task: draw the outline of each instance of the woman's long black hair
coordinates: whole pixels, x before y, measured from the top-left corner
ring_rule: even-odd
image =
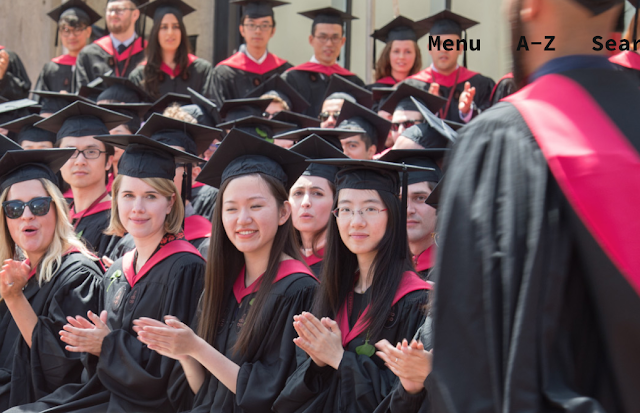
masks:
[[[166,75],[160,68],[163,62],[162,55],[162,50],[158,38],[160,29],[164,15],[154,20],[154,24],[151,31],[148,44],[145,50],[147,62],[144,68],[144,75],[143,88],[155,99],[160,98],[159,86]],[[174,62],[182,69],[180,75],[184,80],[188,80],[189,76],[187,68],[189,64],[190,43],[182,16],[176,15],[180,27],[181,37],[181,41],[175,56]]]
[[[400,284],[404,272],[413,270],[405,231],[400,230],[407,223],[400,222],[401,212],[401,204],[399,199],[391,193],[386,191],[377,191],[387,210],[388,218],[385,233],[378,246],[377,252],[369,271],[372,275],[370,307],[365,320],[369,330],[369,336],[376,337],[381,333],[388,316],[396,292]],[[341,239],[336,220],[333,214],[329,221],[321,283],[315,294],[313,312],[318,317],[325,317],[335,318],[350,292],[354,289],[358,267],[357,256],[348,249]],[[339,192],[335,198],[334,207],[337,207]],[[404,249],[405,255],[400,254]]]

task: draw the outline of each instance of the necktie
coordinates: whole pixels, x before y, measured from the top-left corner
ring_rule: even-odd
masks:
[[[118,52],[118,54],[121,54],[126,51],[127,47],[125,44],[121,43],[117,48]]]

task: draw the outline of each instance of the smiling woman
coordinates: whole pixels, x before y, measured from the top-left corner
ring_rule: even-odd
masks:
[[[0,212],[0,258],[4,264],[0,273],[0,336],[5,337],[0,344],[0,410],[34,401],[65,383],[79,383],[82,366],[80,355],[69,351],[59,339],[59,333],[69,315],[84,314],[88,311],[96,311],[99,303],[101,271],[83,243],[77,239],[70,223],[66,201],[54,183],[56,179],[55,173],[74,150],[54,150],[8,151],[0,163],[0,201],[2,205]]]

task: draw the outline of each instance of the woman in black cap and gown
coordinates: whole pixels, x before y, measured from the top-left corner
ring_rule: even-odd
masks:
[[[71,314],[85,314],[98,309],[101,292],[102,271],[82,241],[78,240],[69,221],[67,204],[57,186],[56,172],[73,153],[73,149],[39,150],[26,151],[0,136],[3,157],[0,161],[0,221],[0,260],[4,261],[0,275],[0,396],[0,410],[35,401],[67,383],[80,383],[83,368],[81,355],[70,351],[60,339],[59,332],[67,322],[66,317]]]
[[[189,87],[208,98],[213,97],[213,81],[212,76],[213,68],[209,62],[192,54],[187,32],[183,20],[184,16],[195,11],[192,7],[182,1],[156,0],[139,7],[143,13],[152,18],[154,22],[147,47],[145,50],[146,60],[128,76],[135,84],[142,87],[152,98],[157,99],[168,93],[188,94]]]
[[[301,260],[299,249],[293,233],[287,189],[308,166],[301,156],[238,130],[232,130],[204,168],[198,179],[220,189],[214,213],[211,247],[209,251],[204,293],[201,300],[201,311],[196,333],[188,327],[188,321],[174,317],[165,318],[165,323],[148,319],[137,320],[139,339],[161,354],[180,360],[184,372],[173,384],[171,394],[182,400],[181,409],[196,412],[267,412],[284,386],[288,376],[296,369],[296,350],[293,341],[296,334],[291,323],[294,315],[310,307],[312,294],[317,282],[308,268]]]

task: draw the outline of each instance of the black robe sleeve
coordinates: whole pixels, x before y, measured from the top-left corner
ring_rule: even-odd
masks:
[[[129,78],[133,83],[147,91],[153,97],[158,98],[168,93],[189,94],[187,87],[191,88],[206,97],[210,99],[214,96],[213,69],[210,63],[203,59],[198,58],[188,68],[189,75],[187,81],[180,76],[172,79],[165,72],[161,73],[163,79],[158,86],[158,93],[153,93],[146,88],[144,80],[144,65],[140,65],[131,72]]]
[[[108,228],[110,220],[110,210],[106,210],[82,218],[76,228],[77,235],[84,240],[88,248],[100,258],[111,255],[110,249],[115,246],[119,237],[112,235],[107,235],[103,232]]]
[[[49,394],[62,385],[80,382],[83,366],[80,353],[68,352],[65,348],[65,343],[60,340],[59,332],[67,322],[66,316],[86,315],[87,311],[97,312],[100,304],[102,287],[102,272],[96,263],[78,252],[63,257],[61,265],[51,281],[39,287],[34,277],[25,288],[25,293],[38,317],[32,336],[32,344],[30,348],[20,334],[14,321],[11,330],[4,333],[10,335],[17,333],[17,337],[5,338],[15,340],[15,351],[11,356],[12,363],[10,382],[6,383],[4,377],[0,386],[0,404],[2,409],[31,402]]]
[[[31,82],[20,58],[15,52],[4,49],[9,54],[9,64],[4,76],[0,81],[0,95],[10,100],[17,100],[27,98],[31,86]]]
[[[73,86],[74,86],[73,79],[73,66],[60,64],[50,61],[45,64],[37,80],[34,90],[51,91],[56,92],[65,91],[68,93],[74,93]],[[44,99],[36,97],[36,100],[41,101]]]
[[[218,193],[218,189],[207,185],[192,189],[192,193],[191,204],[194,210],[194,214],[202,216],[211,221],[217,198]]]
[[[362,412],[373,411],[392,390],[398,381],[396,377],[376,355],[370,356],[356,353],[356,347],[365,344],[366,332],[362,334],[350,342],[345,350],[342,360],[337,370],[329,366],[320,368],[309,358],[299,366],[287,381],[287,385],[274,404],[273,409],[277,413],[300,412]],[[392,343],[396,343],[407,337],[413,337],[424,320],[423,308],[427,301],[427,291],[416,291],[406,295],[390,310],[388,322],[381,336],[371,338],[368,343],[373,345],[383,338]]]
[[[495,87],[495,91],[491,100],[491,105],[494,105],[504,98],[516,92],[517,88],[515,82],[513,78],[503,78]]]
[[[276,68],[263,74],[254,73],[224,65],[219,65],[214,68],[212,74],[212,88],[214,93],[213,98],[214,103],[220,107],[225,100],[243,98],[252,90],[270,78],[275,75],[283,73],[293,66],[289,63],[286,63]]]

